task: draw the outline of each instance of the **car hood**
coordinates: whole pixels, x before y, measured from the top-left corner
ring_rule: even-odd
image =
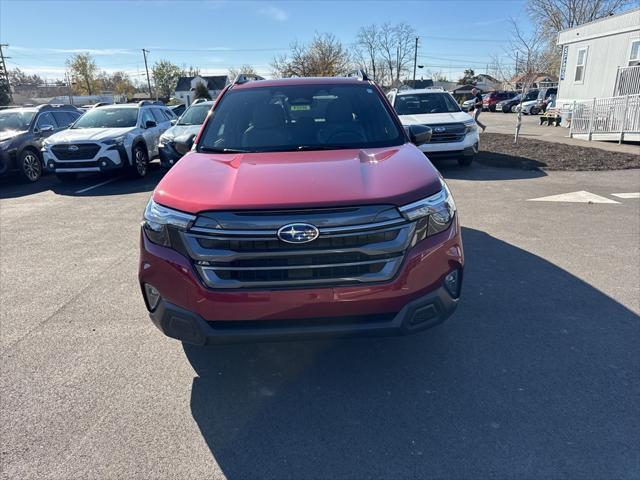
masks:
[[[26,131],[11,130],[8,130],[0,132],[0,141],[3,141],[11,139],[16,137],[22,134],[26,133]]]
[[[183,135],[194,134],[198,134],[202,125],[176,125],[165,131],[166,132],[162,135],[166,138],[175,138]]]
[[[293,208],[374,204],[386,204],[403,205],[438,192],[441,188],[440,175],[421,151],[411,144],[395,147],[363,150],[353,149],[325,151],[225,154],[188,153],[170,170],[156,187],[153,197],[155,201],[168,207],[192,213],[209,210],[242,209]]]
[[[461,122],[467,121],[471,118],[466,112],[454,112],[452,113],[436,113],[412,115],[401,115],[399,117],[403,125],[412,125],[417,124],[426,125]]]
[[[54,134],[48,137],[48,143],[69,143],[89,141],[100,141],[117,137],[128,133],[134,130],[135,126],[128,128],[94,128],[68,129]]]

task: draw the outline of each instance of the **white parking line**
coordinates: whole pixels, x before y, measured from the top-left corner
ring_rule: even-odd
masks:
[[[629,193],[614,193],[611,195],[622,199],[636,199],[640,198],[640,192],[633,192]]]
[[[80,190],[76,191],[75,194],[79,194],[87,192],[94,189],[112,182],[119,179],[121,177],[115,177],[102,182],[95,185],[90,186]]]

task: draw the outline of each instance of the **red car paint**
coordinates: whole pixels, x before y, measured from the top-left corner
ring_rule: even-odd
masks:
[[[381,283],[320,286],[305,285],[273,288],[219,289],[206,287],[192,260],[182,251],[153,243],[142,231],[139,278],[152,320],[166,335],[196,343],[214,343],[218,337],[226,338],[228,331],[216,330],[221,325],[234,327],[232,338],[263,338],[255,332],[271,326],[271,322],[290,321],[295,323],[273,329],[267,338],[288,337],[298,333],[345,334],[345,329],[331,326],[312,327],[305,324],[305,319],[361,318],[383,314],[395,315],[393,325],[353,326],[353,330],[365,333],[391,330],[414,331],[412,324],[422,298],[432,298],[436,291],[446,302],[432,300],[438,315],[415,330],[438,323],[451,314],[457,302],[457,295],[442,294],[444,277],[458,270],[461,283],[464,260],[457,213],[448,229],[419,241],[405,251],[400,268],[392,279]],[[294,152],[222,153],[189,152],[158,183],[152,197],[158,205],[194,215],[204,212],[300,210],[375,205],[403,206],[438,193],[443,188],[440,174],[416,146],[407,141],[402,145],[381,148],[347,149]],[[234,85],[233,90],[295,84],[362,84],[358,79],[301,79],[271,80]],[[175,313],[159,312],[150,307],[144,285],[152,285],[160,295],[161,303],[176,307]],[[380,89],[371,83],[396,124],[401,124]],[[220,94],[196,141],[198,143],[217,105],[228,91],[229,87]],[[238,325],[251,323],[249,337],[237,331]],[[407,310],[409,304],[417,306]]]
[[[437,192],[440,188],[439,176],[435,169],[415,146],[408,144],[398,147],[368,150],[348,150],[230,154],[189,153],[186,161],[182,161],[169,171],[158,185],[153,195],[155,201],[170,208],[195,213],[206,210],[229,209],[255,209],[301,207],[315,207],[368,204],[372,202],[402,205]]]

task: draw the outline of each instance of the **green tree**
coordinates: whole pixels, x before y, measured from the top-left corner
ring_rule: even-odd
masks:
[[[211,100],[211,97],[208,90],[206,85],[201,82],[197,82],[194,91],[194,98],[197,99],[202,98],[206,99]]]
[[[165,98],[169,98],[175,90],[178,80],[182,73],[181,68],[167,60],[161,60],[155,63],[152,69],[152,72],[156,89],[159,96]]]
[[[98,88],[97,81],[98,73],[98,69],[96,64],[92,57],[87,53],[82,54],[76,54],[71,59],[67,59],[66,64],[69,76],[75,84],[74,88],[76,92],[81,95],[93,95]]]

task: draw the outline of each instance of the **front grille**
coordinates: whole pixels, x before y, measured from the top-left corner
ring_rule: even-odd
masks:
[[[464,140],[466,133],[466,128],[464,124],[460,123],[452,123],[450,124],[438,124],[428,125],[432,130],[432,135],[430,143],[449,143],[460,142]],[[436,130],[443,129],[440,133]]]
[[[257,219],[262,215],[257,212],[253,216],[239,213],[233,219],[242,218],[246,220],[247,229],[233,229],[193,227],[180,235],[184,250],[192,259],[204,283],[211,288],[244,288],[299,287],[323,285],[345,285],[387,281],[396,274],[413,237],[414,224],[407,222],[393,209],[395,217],[389,215],[389,205],[380,208],[388,215],[381,221],[344,225],[345,215],[352,221],[358,218],[357,212],[323,212],[323,219],[318,219],[318,211],[296,211],[291,213],[290,220],[283,223],[272,223],[265,229],[263,224],[257,229]],[[288,223],[302,222],[304,218],[313,218],[321,224],[319,237],[312,242],[301,244],[292,244],[281,241],[277,236],[277,229]],[[278,215],[276,222],[282,222],[283,215]],[[370,211],[366,218],[371,220]]]
[[[62,144],[51,146],[52,153],[60,160],[89,160],[94,158],[100,149],[99,144],[90,143],[85,144]]]

